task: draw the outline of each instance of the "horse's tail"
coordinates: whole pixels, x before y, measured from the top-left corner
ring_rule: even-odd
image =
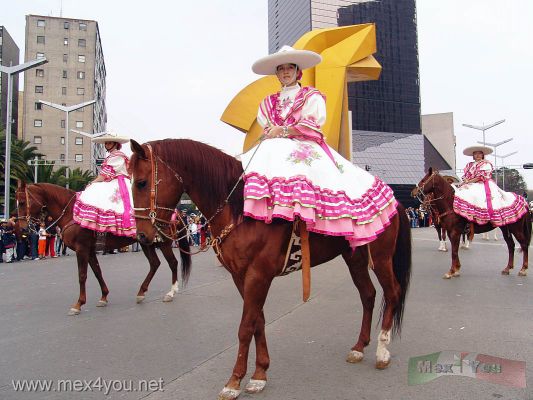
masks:
[[[525,215],[524,222],[524,231],[525,237],[527,241],[528,248],[531,242],[532,230],[532,225],[531,214],[528,209],[528,211]]]
[[[184,236],[178,239],[178,243],[181,261],[181,274],[182,282],[183,286],[186,286],[190,275],[192,264],[192,259],[190,249],[190,245],[188,240],[187,235],[182,235]]]
[[[398,204],[398,212],[400,223],[397,236],[396,247],[393,257],[393,269],[396,279],[400,285],[401,290],[399,302],[394,311],[394,315],[392,329],[393,336],[400,335],[405,304],[406,297],[409,286],[411,274],[412,258],[411,228],[403,205]]]

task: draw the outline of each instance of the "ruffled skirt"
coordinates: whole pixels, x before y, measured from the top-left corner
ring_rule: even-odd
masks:
[[[74,221],[85,228],[99,232],[107,232],[119,236],[136,237],[136,227],[132,209],[133,201],[131,191],[130,182],[128,178],[123,178],[123,185],[119,185],[119,179],[114,179],[108,182],[97,182],[90,185],[82,192],[77,193],[77,197],[74,207],[73,213]]]
[[[528,210],[528,206],[526,201],[523,197],[511,192],[506,192],[499,188],[493,180],[483,182],[477,182],[455,187],[455,194],[453,206],[455,212],[470,221],[482,225],[489,222],[495,226],[503,226],[515,222],[523,216]]]
[[[266,140],[259,144],[260,148],[256,151],[257,146],[241,156],[243,166],[245,170],[244,205],[244,215],[270,223],[274,217],[292,221],[297,217],[305,221],[309,231],[327,235],[344,236],[353,248],[366,244],[374,240],[390,223],[391,218],[396,214],[397,203],[389,186],[377,178],[346,160],[331,148],[334,162],[317,143],[309,141],[301,141],[294,139],[277,138]]]

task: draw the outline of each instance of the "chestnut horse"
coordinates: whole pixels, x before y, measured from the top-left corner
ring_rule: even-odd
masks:
[[[78,300],[69,310],[69,315],[78,315],[86,301],[86,284],[88,263],[100,285],[102,295],[96,307],[103,307],[107,305],[109,291],[103,277],[96,253],[97,236],[94,231],[84,228],[73,222],[73,209],[76,193],[57,185],[43,183],[27,185],[20,182],[16,193],[19,221],[22,228],[27,229],[31,218],[38,221],[49,215],[61,229],[63,240],[66,246],[75,251],[77,257],[80,292]],[[143,302],[149,285],[160,264],[155,248],[160,248],[172,272],[172,288],[165,296],[163,301],[167,302],[172,301],[175,294],[178,290],[177,262],[172,249],[172,241],[167,240],[156,244],[148,246],[141,244],[142,249],[150,264],[150,271],[141,285],[137,295],[137,303]],[[191,260],[187,238],[179,241],[180,247],[182,282],[186,283],[190,272]],[[105,249],[110,250],[122,248],[135,242],[135,238],[116,236],[108,233],[105,238]]]
[[[413,190],[411,194],[420,198],[428,204],[438,212],[441,224],[446,229],[452,248],[452,262],[450,270],[444,274],[443,278],[448,279],[459,276],[461,264],[459,260],[458,253],[459,243],[461,235],[469,224],[474,226],[474,232],[469,235],[487,232],[496,228],[490,223],[482,225],[471,223],[467,220],[453,211],[454,188],[445,179],[430,167],[427,173]],[[523,255],[523,262],[522,267],[518,274],[520,276],[526,276],[528,265],[528,249],[531,239],[531,218],[529,213],[525,213],[520,219],[513,223],[500,227],[505,241],[507,245],[509,256],[507,266],[500,272],[504,275],[509,275],[509,271],[514,267],[514,251],[515,247],[513,236],[519,242]],[[427,199],[431,194],[434,199]]]
[[[183,139],[166,139],[141,145],[131,140],[133,154],[130,161],[130,171],[134,182],[132,188],[137,221],[137,230],[140,241],[146,244],[152,243],[158,232],[165,229],[170,216],[169,208],[176,204],[183,192],[187,193],[210,223],[214,248],[221,264],[229,271],[244,302],[238,335],[239,343],[237,360],[231,376],[218,397],[224,399],[235,399],[240,393],[240,383],[246,374],[250,342],[255,337],[256,353],[255,371],[246,387],[248,393],[257,393],[265,387],[270,359],[267,348],[263,308],[272,281],[282,271],[293,226],[292,222],[277,220],[270,224],[243,216],[243,168],[241,162],[217,149],[199,142]],[[344,237],[326,236],[309,232],[311,266],[319,265],[342,255],[348,266],[353,282],[359,291],[364,309],[360,336],[348,355],[347,362],[362,361],[364,348],[369,345],[373,306],[376,292],[369,275],[369,262],[373,264],[373,270],[384,291],[383,317],[381,330],[378,336],[376,368],[386,368],[390,362],[390,354],[387,348],[392,335],[400,332],[411,269],[411,240],[409,223],[402,205],[398,205],[398,212],[392,219],[390,224],[373,243],[352,250]]]

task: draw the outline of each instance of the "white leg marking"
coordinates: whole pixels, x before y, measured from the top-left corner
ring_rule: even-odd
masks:
[[[260,380],[250,379],[248,383],[245,388],[245,392],[248,393],[258,393],[262,391],[265,387],[266,385],[266,380]]]
[[[175,294],[177,294],[179,290],[178,284],[177,280],[174,284],[172,284],[171,290],[165,295],[163,301],[165,302],[169,302],[173,300]]]
[[[390,354],[386,346],[390,343],[391,339],[390,330],[388,331],[381,330],[378,336],[378,340],[376,353],[377,361],[386,362],[390,361]]]
[[[357,363],[363,360],[364,356],[364,353],[358,351],[352,350],[351,350],[348,355],[346,361],[350,363]]]
[[[218,397],[219,400],[233,400],[237,398],[240,394],[242,390],[229,388],[225,386],[219,394]]]

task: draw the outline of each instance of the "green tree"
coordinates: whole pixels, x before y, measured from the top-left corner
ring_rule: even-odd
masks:
[[[88,183],[92,181],[95,177],[92,171],[86,170],[82,170],[79,168],[75,168],[77,169],[72,170],[70,174],[69,181],[69,188],[76,191],[80,191],[84,190]]]
[[[515,169],[503,167],[497,169],[497,178],[496,182],[500,188],[504,188],[506,192],[507,191],[513,192],[520,195],[527,191],[527,185],[524,180],[521,174]],[[496,177],[496,172],[493,175],[494,180]]]
[[[18,139],[13,139],[11,144],[10,165],[10,187],[11,199],[10,209],[13,210],[14,204],[14,195],[16,188],[16,179],[27,180],[28,175],[31,168],[28,164],[29,159],[30,160],[43,155],[39,153],[38,154],[36,146],[31,146],[30,142]],[[1,130],[0,133],[0,170],[2,171],[1,176],[4,178],[5,164],[5,152],[6,138],[5,131]],[[4,184],[4,180],[5,179],[1,179],[0,188],[2,196],[1,202],[3,205]]]

